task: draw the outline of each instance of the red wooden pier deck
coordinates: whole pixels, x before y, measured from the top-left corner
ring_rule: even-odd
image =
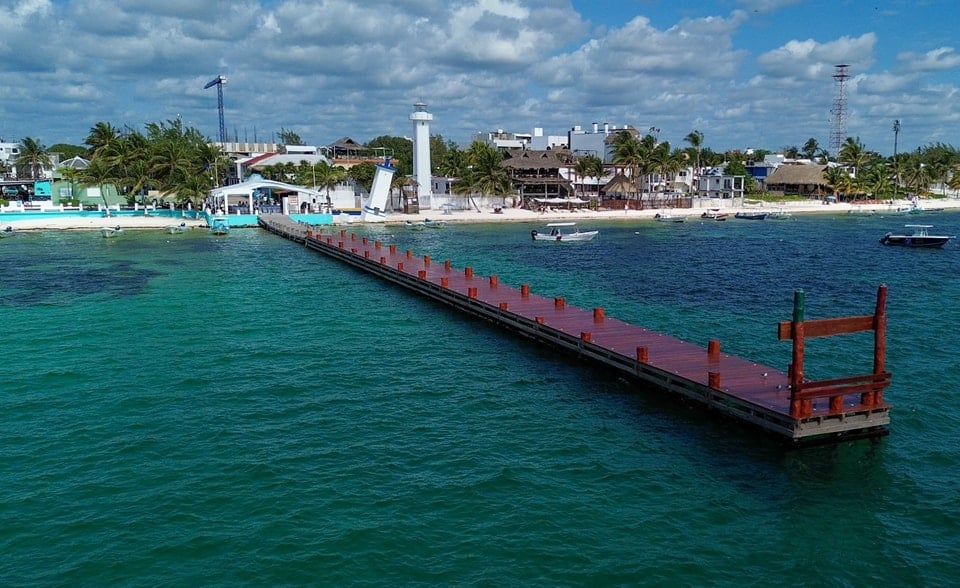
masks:
[[[518,288],[500,284],[497,276],[474,276],[471,268],[454,269],[450,261],[437,262],[428,255],[419,256],[345,231],[325,235],[280,215],[264,215],[259,222],[265,229],[315,250],[532,339],[563,349],[577,356],[615,369],[623,374],[696,401],[737,420],[761,428],[794,444],[837,441],[886,434],[891,406],[882,401],[882,390],[889,382],[889,374],[883,371],[883,355],[875,357],[874,374],[816,383],[805,381],[802,372],[803,329],[794,322],[780,326],[781,338],[789,338],[799,333],[799,358],[794,340],[794,360],[799,370],[793,374],[721,352],[719,342],[711,340],[707,348],[606,316],[602,307],[589,310],[566,304],[564,298],[535,295],[525,284]],[[828,319],[806,323],[811,326],[830,323],[810,336],[867,330],[867,316],[848,319]]]

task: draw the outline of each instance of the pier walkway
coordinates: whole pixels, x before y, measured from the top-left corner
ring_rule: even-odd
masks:
[[[885,371],[885,286],[880,287],[875,315],[804,321],[802,292],[797,295],[793,320],[779,324],[779,338],[793,340],[793,362],[786,372],[719,351],[720,343],[712,339],[706,348],[606,316],[603,308],[583,309],[567,304],[562,297],[545,297],[532,293],[527,285],[516,288],[500,284],[497,276],[477,277],[469,266],[458,271],[448,260],[437,264],[429,255],[419,256],[337,228],[335,234],[326,234],[282,215],[261,215],[259,225],[273,233],[518,334],[613,369],[626,376],[702,404],[737,421],[764,430],[793,445],[827,443],[886,434],[891,406],[883,401],[883,389],[889,385],[890,374]],[[803,377],[803,351],[805,338],[862,331],[875,331],[874,371],[866,375],[812,382]]]

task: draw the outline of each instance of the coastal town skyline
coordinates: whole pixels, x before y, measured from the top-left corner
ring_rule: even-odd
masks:
[[[694,129],[704,133],[704,145],[718,150],[799,146],[812,137],[828,150],[835,125],[835,64],[849,64],[845,90],[844,134],[860,138],[867,148],[889,156],[894,147],[894,120],[901,121],[898,140],[901,152],[936,143],[953,144],[960,133],[956,75],[960,64],[950,24],[960,10],[948,1],[864,3],[814,0],[701,0],[679,4],[665,1],[503,0],[364,2],[332,0],[306,5],[286,0],[192,3],[133,0],[109,5],[102,1],[4,0],[6,19],[0,21],[0,70],[6,81],[0,92],[0,137],[9,142],[32,136],[44,144],[81,143],[97,121],[140,129],[148,122],[178,118],[215,140],[219,134],[216,90],[203,86],[224,74],[224,115],[227,140],[272,142],[281,130],[293,131],[308,144],[324,145],[346,135],[363,142],[380,135],[409,136],[412,103],[422,100],[434,116],[431,132],[465,145],[474,134],[502,130],[524,134],[541,127],[547,135],[564,135],[572,126],[629,125],[683,148],[683,138]]]

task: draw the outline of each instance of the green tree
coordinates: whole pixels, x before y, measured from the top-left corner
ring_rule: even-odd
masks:
[[[82,170],[79,176],[81,182],[88,186],[93,185],[97,185],[106,210],[106,215],[110,217],[109,204],[106,197],[105,186],[114,182],[115,178],[112,166],[110,166],[105,157],[95,157],[90,160],[88,167]]]
[[[851,192],[853,188],[853,183],[850,175],[844,168],[837,166],[828,166],[823,173],[824,179],[834,195],[838,196],[843,195],[845,196]]]
[[[802,153],[806,159],[810,159],[812,160],[819,150],[819,144],[815,138],[809,138],[804,144],[802,149]]]
[[[693,130],[684,139],[684,141],[688,142],[693,150],[695,151],[694,164],[694,177],[698,177],[700,174],[700,158],[702,146],[703,144],[704,134],[698,130]]]
[[[299,135],[291,130],[281,128],[280,132],[277,134],[281,144],[286,145],[303,145],[304,143]]]
[[[24,137],[20,143],[20,152],[15,161],[18,177],[23,178],[38,179],[43,177],[43,168],[51,166],[51,159],[46,147],[41,144],[39,140],[29,137]]]
[[[481,142],[474,142],[467,153],[467,162],[472,173],[472,186],[473,190],[485,195],[506,195],[513,191],[512,181],[509,172],[501,165],[505,156],[494,146]]]
[[[97,122],[90,130],[87,137],[84,142],[89,146],[89,157],[96,157],[115,149],[115,143],[120,140],[120,131],[109,123],[105,122]]]
[[[614,137],[612,161],[614,165],[621,166],[630,171],[631,186],[635,189],[635,194],[639,194],[639,179],[641,170],[645,167],[647,154],[645,145],[632,134],[627,131],[621,131]]]
[[[373,163],[363,162],[350,167],[347,171],[348,177],[365,189],[368,193],[372,188],[373,179],[376,172],[376,167]]]

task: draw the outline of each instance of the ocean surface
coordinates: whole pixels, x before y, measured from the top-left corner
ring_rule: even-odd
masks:
[[[877,239],[912,222],[935,224],[934,231],[960,235],[960,213],[915,216],[799,216],[789,221],[581,222],[602,232],[589,243],[532,242],[533,224],[477,224],[411,233],[395,226],[354,230],[416,252],[546,295],[702,344],[716,337],[724,350],[785,370],[791,344],[777,341],[776,323],[790,318],[794,290],[805,290],[808,318],[872,313],[879,284],[889,285],[888,367],[895,377],[884,398],[894,405],[889,437],[789,452],[767,437],[471,319],[258,229],[238,229],[221,238],[199,230],[183,235],[131,230],[112,240],[91,232],[39,232],[0,240],[0,315],[3,327],[0,408],[0,586],[470,585],[501,586],[711,585],[716,586],[955,586],[960,575],[960,248],[954,240],[943,251],[882,247]],[[812,379],[871,371],[872,336],[867,333],[808,341],[806,371]]]

